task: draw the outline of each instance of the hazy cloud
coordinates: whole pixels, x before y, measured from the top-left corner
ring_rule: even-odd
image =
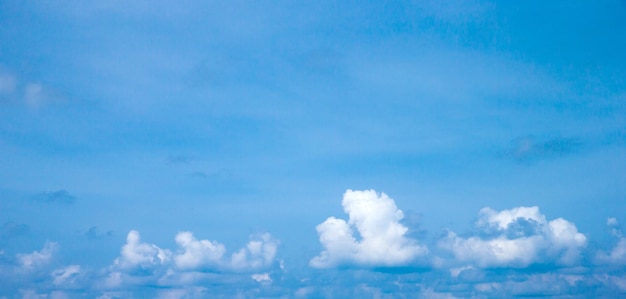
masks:
[[[11,74],[7,72],[0,69],[0,100],[1,100],[5,97],[10,96],[14,93],[17,85],[17,81],[15,77]]]
[[[595,258],[595,262],[598,264],[604,265],[621,266],[626,265],[626,238],[624,238],[623,234],[618,222],[615,218],[608,218],[607,224],[611,229],[612,234],[617,238],[617,242],[613,249],[608,252],[602,251],[603,250],[598,251]]]
[[[107,237],[111,237],[113,235],[113,231],[110,230],[105,232],[100,232],[97,227],[98,226],[91,226],[87,231],[82,234],[89,239],[95,240],[98,239],[102,239]]]
[[[51,274],[51,276],[53,279],[53,283],[55,286],[70,287],[75,286],[77,281],[80,277],[81,273],[81,267],[78,265],[72,265],[54,270]]]
[[[32,109],[36,109],[41,108],[51,103],[62,102],[63,98],[56,92],[40,83],[34,82],[25,82],[21,83],[17,76],[9,71],[4,70],[0,67],[0,103],[3,101],[7,103],[13,102],[22,104]]]
[[[17,258],[20,268],[27,271],[33,271],[37,269],[47,265],[51,262],[53,255],[58,249],[58,244],[53,242],[46,242],[43,248],[39,251],[33,251],[32,253],[24,254],[18,254]]]
[[[167,160],[168,162],[174,164],[187,164],[191,162],[196,158],[193,157],[188,155],[178,154],[168,155]]]
[[[28,234],[30,231],[30,226],[10,221],[6,222],[0,226],[0,239],[5,239],[24,235]]]
[[[33,197],[32,199],[39,202],[49,203],[68,204],[72,204],[76,201],[76,197],[71,194],[65,189],[54,191],[41,193]]]
[[[517,138],[511,141],[509,148],[503,151],[503,155],[521,163],[529,163],[537,160],[549,158],[555,158],[575,153],[583,149],[585,144],[580,138],[561,138],[543,139],[532,136],[523,137]]]

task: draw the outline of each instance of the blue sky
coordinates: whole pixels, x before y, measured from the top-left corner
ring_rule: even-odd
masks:
[[[613,297],[626,295],[626,239],[619,224],[626,223],[626,36],[625,1],[527,1],[520,3],[463,0],[447,1],[221,1],[103,1],[0,1],[0,298],[347,298],[478,298],[524,296],[547,297]]]

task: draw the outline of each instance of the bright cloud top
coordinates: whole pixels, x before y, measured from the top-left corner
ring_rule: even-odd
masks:
[[[586,246],[587,240],[583,234],[579,233],[575,225],[562,218],[547,221],[545,216],[536,207],[519,207],[508,210],[496,211],[490,208],[483,208],[480,212],[477,225],[482,235],[465,238],[459,236],[453,232],[449,232],[447,236],[438,244],[443,248],[452,252],[458,261],[473,263],[480,267],[525,267],[531,264],[555,261],[558,265],[573,265],[578,261],[581,249]]]
[[[404,216],[402,211],[396,207],[394,200],[388,197],[385,193],[377,194],[375,190],[357,191],[347,190],[344,194],[342,203],[343,207],[349,218],[348,223],[344,220],[331,217],[316,227],[320,241],[324,249],[319,255],[310,261],[310,266],[318,268],[325,268],[343,265],[350,265],[372,267],[387,267],[408,265],[418,257],[427,253],[426,247],[418,245],[416,241],[405,237],[408,229],[400,223]],[[357,229],[360,240],[356,238],[353,229]]]

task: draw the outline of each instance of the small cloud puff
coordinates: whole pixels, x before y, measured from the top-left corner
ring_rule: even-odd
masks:
[[[251,276],[252,279],[260,283],[268,283],[272,282],[272,280],[268,273],[258,273],[256,274],[251,275]]]
[[[407,266],[418,257],[424,255],[428,252],[426,247],[418,245],[416,241],[405,236],[409,229],[400,223],[404,216],[402,211],[396,207],[394,200],[388,197],[385,193],[377,194],[375,190],[357,191],[347,190],[344,194],[342,203],[343,207],[349,218],[348,223],[344,220],[331,217],[316,227],[320,241],[324,249],[319,255],[310,261],[310,266],[318,268],[324,268],[340,266],[383,267]],[[355,237],[353,227],[357,230],[360,237],[360,241]]]
[[[600,251],[596,254],[595,260],[596,264],[605,265],[617,265],[619,266],[626,265],[626,238],[624,238],[618,222],[615,218],[610,218],[607,220],[607,224],[612,230],[612,234],[619,240],[615,246],[610,252]]]
[[[524,267],[536,263],[555,263],[561,265],[573,265],[578,261],[581,249],[586,246],[587,240],[585,236],[578,232],[574,224],[561,218],[549,221],[539,211],[538,207],[520,207],[498,212],[490,208],[481,209],[477,225],[483,235],[464,238],[459,236],[453,232],[448,232],[448,235],[438,243],[441,248],[452,252],[458,261],[472,263],[479,267],[485,268],[494,267]]]

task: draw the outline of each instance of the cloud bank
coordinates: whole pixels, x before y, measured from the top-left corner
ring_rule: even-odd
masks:
[[[97,270],[75,264],[61,265],[55,257],[60,247],[56,242],[46,242],[42,249],[9,257],[0,250],[0,296],[34,298],[82,298],[86,296],[97,298],[115,298],[144,297],[154,298],[273,297],[312,298],[325,297],[359,297],[482,298],[522,296],[568,296],[574,298],[592,288],[599,297],[613,297],[626,292],[626,277],[622,268],[626,261],[626,243],[616,218],[609,218],[607,223],[617,242],[607,248],[590,251],[587,237],[579,232],[575,224],[562,218],[549,220],[537,207],[518,207],[497,211],[488,207],[481,209],[474,228],[467,235],[448,231],[444,237],[435,237],[430,249],[407,236],[408,228],[402,225],[403,213],[388,195],[371,190],[358,191],[346,190],[342,202],[348,220],[331,217],[316,227],[323,250],[309,261],[310,268],[324,269],[289,274],[294,268],[275,259],[280,242],[269,233],[252,235],[243,248],[231,251],[218,241],[198,238],[191,231],[181,231],[174,236],[175,248],[167,249],[143,240],[139,231],[130,230],[117,256],[108,267]],[[420,267],[421,271],[413,271],[414,267],[432,262],[433,267]],[[583,253],[590,253],[591,260],[582,260]]]
[[[319,255],[310,261],[311,266],[317,268],[326,268],[340,266],[384,267],[404,266],[414,261],[417,257],[425,255],[428,251],[426,247],[419,245],[416,240],[409,239],[405,235],[409,229],[400,223],[404,216],[402,211],[396,207],[394,200],[389,197],[384,193],[379,194],[374,190],[359,191],[347,190],[344,194],[342,203],[344,210],[348,215],[348,221],[331,217],[316,227],[319,239],[324,249]],[[359,235],[353,232],[355,228]]]
[[[104,282],[105,288],[116,288],[126,284],[139,284],[151,281],[158,284],[184,284],[206,278],[205,273],[213,272],[220,273],[233,273],[266,270],[274,263],[279,242],[268,233],[251,236],[245,247],[233,253],[230,257],[226,255],[227,249],[221,242],[197,239],[192,232],[184,231],[177,234],[175,238],[178,247],[176,251],[161,248],[156,245],[141,241],[140,233],[134,229],[128,233],[126,243],[121,247],[120,255],[108,269],[108,275]]]

